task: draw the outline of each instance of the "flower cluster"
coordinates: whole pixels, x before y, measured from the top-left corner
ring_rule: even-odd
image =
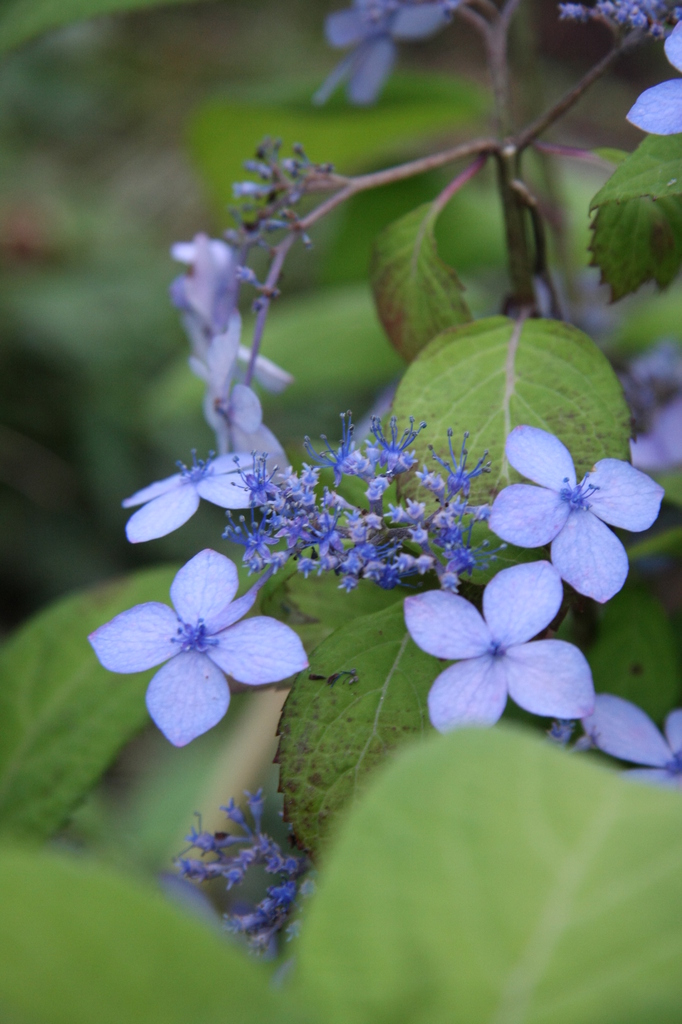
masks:
[[[226,915],[226,924],[230,931],[245,935],[255,950],[264,951],[270,947],[273,938],[286,922],[303,887],[299,880],[309,866],[306,858],[283,854],[279,845],[261,828],[264,800],[260,788],[256,794],[245,793],[254,828],[249,825],[243,812],[232,800],[222,810],[242,831],[242,835],[219,832],[213,833],[192,829],[186,839],[199,853],[199,857],[190,858],[183,856],[178,859],[177,866],[182,877],[200,882],[220,877],[226,880],[228,890],[242,883],[250,868],[257,865],[262,866],[268,874],[279,876],[278,884],[268,887],[266,897],[248,913]]]
[[[559,3],[560,19],[586,22],[592,19],[606,21],[613,26],[619,28],[646,30],[655,38],[664,38],[670,27],[678,22],[682,17],[682,7],[665,0],[598,0],[593,6],[577,3]]]
[[[349,53],[331,73],[313,98],[320,105],[327,100],[340,84],[348,81],[347,94],[352,104],[365,105],[374,102],[393,66],[397,55],[396,42],[423,40],[436,33],[448,23],[462,0],[354,0],[352,8],[333,13],[327,17],[325,28],[327,39],[331,46],[341,49],[351,49]]]
[[[404,506],[392,504],[384,511],[384,496],[397,476],[417,466],[417,457],[408,449],[425,424],[399,432],[395,418],[391,418],[389,434],[385,433],[378,418],[372,419],[372,438],[356,449],[350,413],[342,415],[342,441],[335,448],[323,437],[326,447],[318,453],[306,437],[306,449],[315,466],[305,465],[300,474],[289,470],[278,483],[269,472],[265,456],[254,456],[252,472],[241,472],[242,481],[251,494],[253,507],[248,524],[245,516],[231,520],[224,537],[244,546],[243,560],[251,572],[280,568],[289,558],[296,558],[298,570],[306,577],[311,573],[335,572],[346,591],[354,589],[361,578],[369,579],[386,589],[394,588],[403,578],[433,571],[444,588],[456,592],[460,577],[487,563],[494,554],[485,543],[475,547],[471,541],[474,522],[487,517],[488,509],[467,504],[472,479],[489,470],[484,458],[468,470],[466,447],[455,456],[449,431],[451,462],[434,456],[444,473],[425,468],[416,475],[431,497],[430,505],[409,499]],[[322,495],[317,494],[321,468],[332,470],[335,488],[347,477],[354,477],[366,484],[367,509],[352,504],[335,490],[324,486]]]

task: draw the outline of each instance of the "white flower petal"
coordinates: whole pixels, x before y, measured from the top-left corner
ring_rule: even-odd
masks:
[[[603,459],[596,463],[594,469],[587,478],[587,483],[599,489],[587,497],[592,513],[611,525],[636,532],[648,529],[657,518],[665,491],[659,484],[627,462],[614,459]]]
[[[139,543],[165,536],[182,526],[196,511],[200,503],[198,493],[193,485],[188,483],[147,503],[130,518],[126,525],[126,536],[131,543]]]
[[[579,593],[604,603],[616,594],[622,587],[627,577],[629,566],[626,552],[620,541],[610,529],[588,510],[572,511],[565,526],[552,543],[551,552],[552,563],[563,578]]]
[[[267,464],[270,473],[276,463],[283,467],[288,465],[283,448],[272,432],[263,424],[255,433],[247,433],[234,424],[232,430],[232,443],[235,451],[243,452],[247,451],[261,453],[270,455]],[[252,464],[251,457],[246,468],[251,468]]]
[[[253,457],[251,451],[235,452],[237,451],[220,455],[215,458],[211,465],[213,475],[221,475],[229,473],[239,473],[240,470],[248,470],[252,468],[253,462]]]
[[[231,424],[247,434],[254,434],[262,424],[262,408],[259,398],[251,388],[243,384],[235,384],[231,391],[229,412]]]
[[[265,581],[265,577],[261,577],[243,596],[233,601],[225,607],[222,613],[212,619],[212,633],[216,634],[230,626],[242,618],[251,610],[257,599],[260,590]]]
[[[451,659],[474,658],[488,651],[492,640],[489,628],[474,605],[462,597],[442,591],[433,590],[407,597],[404,602],[404,615],[407,628],[414,642],[423,650],[437,657]]]
[[[150,602],[135,606],[123,612],[93,632],[88,638],[101,664],[110,671],[125,673],[142,671],[158,665],[177,654],[179,648],[173,641],[179,626],[176,615],[169,606],[158,602]]]
[[[380,37],[361,47],[357,50],[348,90],[349,99],[354,103],[360,105],[367,105],[374,102],[385,80],[390,73],[397,55],[397,51],[393,42],[388,37]]]
[[[175,746],[182,747],[214,726],[224,717],[230,703],[230,691],[223,673],[207,656],[192,650],[180,654],[166,665],[153,677],[147,690],[146,701],[149,712],[156,725]]]
[[[271,393],[278,394],[282,392],[295,381],[293,376],[266,357],[257,355],[254,370],[254,378],[261,386]],[[238,352],[238,362],[244,369],[249,365],[251,353],[249,349],[240,345]]]
[[[561,605],[563,597],[563,588],[560,576],[556,569],[546,560],[512,566],[497,573],[487,585],[483,595],[483,614],[493,639],[506,647],[524,643],[534,637],[554,619]]]
[[[200,481],[197,485],[197,491],[200,497],[226,509],[242,509],[250,507],[250,492],[244,485],[240,476],[236,473],[228,475],[209,476]]]
[[[575,471],[572,458],[568,450],[557,437],[541,429],[526,425],[519,425],[512,430],[507,438],[505,449],[508,461],[520,474],[543,487],[549,488],[558,492],[564,487],[566,478],[570,487],[574,487],[576,483]]]
[[[501,660],[485,655],[480,657],[459,662],[444,670],[436,679],[428,695],[428,706],[430,719],[435,728],[441,732],[446,732],[459,726],[489,726],[495,724],[501,716],[507,701],[507,690],[505,674],[501,667]]]
[[[677,70],[682,72],[682,22],[676,25],[672,32],[665,41],[664,48],[667,58],[672,65]]]
[[[308,661],[304,648],[297,634],[285,624],[266,616],[256,616],[229,627],[217,635],[218,645],[210,647],[207,652],[211,659],[233,678],[247,685],[259,685],[283,680],[307,667]]]
[[[594,711],[582,721],[585,731],[599,749],[619,759],[656,767],[664,767],[672,758],[672,752],[660,732],[646,713],[640,708],[631,702],[612,694],[601,693],[596,695]]]
[[[241,317],[237,311],[230,316],[226,332],[214,335],[209,346],[206,358],[208,374],[209,392],[213,399],[222,400],[226,399],[229,383],[234,369],[240,342],[241,330]]]
[[[174,578],[170,592],[171,599],[181,621],[194,626],[203,619],[206,629],[209,635],[219,628],[218,624],[237,592],[239,583],[237,568],[229,558],[211,549],[205,549],[196,555],[181,568]]]
[[[184,485],[184,480],[181,474],[177,473],[164,479],[151,484],[135,493],[122,502],[122,507],[126,508],[144,504],[179,487]]]
[[[662,135],[678,134],[682,132],[682,78],[663,82],[643,92],[626,116],[628,121],[647,133]]]
[[[682,709],[676,709],[667,716],[665,723],[665,734],[672,750],[676,755],[682,753]]]
[[[491,530],[504,540],[522,547],[539,547],[550,543],[562,528],[568,517],[570,510],[568,502],[562,500],[557,491],[537,486],[522,484],[513,484],[503,489],[495,498],[488,523]]]
[[[572,644],[558,640],[542,640],[510,648],[503,659],[506,668],[509,693],[517,705],[534,714],[565,719],[581,718],[592,710],[595,697],[590,667],[581,651]]]

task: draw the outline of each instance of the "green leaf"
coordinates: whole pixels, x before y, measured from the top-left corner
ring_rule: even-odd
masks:
[[[601,147],[593,150],[592,152],[597,156],[606,161],[616,165],[619,165],[626,161],[630,155],[628,152],[617,148],[609,147]]]
[[[386,770],[349,816],[322,870],[318,890],[303,926],[298,951],[297,987],[327,1024],[460,1024],[676,1024],[682,999],[682,819],[679,794],[625,781],[617,774],[520,732],[498,728],[491,730],[462,729],[406,751]]]
[[[0,9],[0,53],[9,50],[45,32],[80,20],[103,15],[150,8],[164,5],[191,2],[191,0],[5,0]]]
[[[655,280],[660,287],[665,287],[676,275],[682,262],[682,139],[678,136],[660,136],[648,135],[636,151],[620,164],[612,176],[592,200],[591,209],[597,211],[591,227],[593,234],[592,244],[593,264],[601,268],[603,280],[611,286],[613,300],[635,290],[647,280]]]
[[[310,99],[319,81],[295,84],[290,88],[278,81],[276,92],[269,100],[255,96],[251,99],[211,99],[200,108],[191,125],[189,138],[191,151],[220,210],[233,203],[232,183],[245,179],[243,161],[251,157],[258,143],[266,136],[282,138],[285,151],[295,142],[303,143],[309,159],[318,162],[332,162],[339,173],[351,173],[401,153],[412,152],[425,140],[445,131],[451,131],[482,116],[487,104],[481,89],[460,79],[443,75],[399,74],[392,77],[377,104],[363,108],[350,106],[341,95],[322,108],[313,106]]]
[[[674,633],[661,604],[646,588],[629,586],[616,595],[606,606],[599,628],[598,638],[587,652],[596,691],[616,694],[639,705],[655,720],[660,722],[676,703],[680,694],[680,669]]]
[[[297,841],[315,852],[326,841],[328,831],[339,811],[350,805],[365,787],[368,775],[402,744],[431,730],[426,704],[427,693],[441,668],[439,661],[420,650],[407,634],[401,604],[343,625],[315,650],[308,669],[299,674],[284,707],[280,727],[280,786],[284,794],[285,816],[292,824]],[[353,672],[349,675],[334,677],[343,672]]]
[[[682,472],[678,471],[670,471],[672,472],[660,473],[655,474],[655,478],[665,490],[665,501],[678,507],[682,507]]]
[[[666,529],[653,531],[650,536],[627,546],[628,556],[631,562],[636,560],[660,556],[676,558],[682,558],[682,526],[674,526]]]
[[[338,628],[356,619],[387,608],[404,598],[406,592],[400,586],[389,591],[368,580],[360,580],[356,589],[349,593],[339,587],[339,578],[332,573],[326,573],[321,576],[311,575],[307,580],[293,567],[271,578],[264,588],[260,604],[260,613],[276,618],[290,626],[301,638],[308,651],[312,650]]]
[[[586,335],[567,324],[548,320],[527,320],[520,326],[505,317],[493,317],[444,332],[424,349],[408,369],[399,386],[392,408],[402,424],[410,415],[429,424],[413,444],[421,462],[432,465],[429,443],[440,456],[449,458],[446,431],[453,427],[453,445],[457,453],[465,430],[471,432],[467,444],[472,464],[488,450],[493,472],[477,477],[472,484],[472,502],[488,502],[504,485],[523,479],[509,467],[503,452],[507,433],[517,424],[530,424],[556,434],[571,451],[579,478],[601,457],[629,458],[630,415],[620,385],[607,359]],[[403,495],[423,494],[412,474],[402,484]]]
[[[46,838],[61,826],[71,810],[100,777],[122,747],[148,720],[143,696],[152,672],[116,676],[100,666],[87,640],[88,633],[131,605],[152,600],[168,601],[169,587],[177,567],[164,567],[148,570],[59,600],[19,629],[0,649],[0,829],[36,838]]]
[[[439,257],[434,232],[435,223],[440,210],[435,203],[426,203],[388,226],[377,238],[373,253],[370,278],[379,317],[386,332],[397,351],[409,362],[433,338],[446,328],[471,321],[471,314],[462,296],[464,289],[455,271]]]
[[[81,857],[70,859],[56,854],[5,848],[0,854],[0,888],[3,894],[3,910],[0,920],[0,1004],[3,1020],[25,1024],[170,1024],[214,1024],[235,1018],[247,1024],[272,1024],[291,1020],[285,993],[271,990],[266,973],[221,935],[219,919],[213,927],[166,901],[158,890],[136,883]]]

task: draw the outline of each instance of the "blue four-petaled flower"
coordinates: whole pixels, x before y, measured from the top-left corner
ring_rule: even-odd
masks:
[[[665,738],[646,713],[634,704],[618,696],[604,693],[596,695],[594,711],[581,722],[591,744],[606,753],[622,760],[646,766],[628,771],[628,777],[656,784],[682,789],[682,709],[673,710],[665,719]]]

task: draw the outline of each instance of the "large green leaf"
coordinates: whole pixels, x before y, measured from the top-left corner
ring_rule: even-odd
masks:
[[[464,729],[405,751],[374,785],[347,819],[321,874],[317,895],[303,926],[298,953],[298,985],[327,1024],[582,1024],[677,1024],[682,1003],[682,818],[679,794],[630,782],[582,757],[555,749],[546,741],[496,727],[491,731]]]
[[[505,317],[493,317],[444,332],[423,350],[404,375],[394,401],[394,411],[402,423],[411,415],[429,425],[413,444],[422,462],[432,462],[427,445],[432,444],[439,455],[448,456],[446,430],[454,429],[453,444],[457,453],[464,431],[470,431],[467,446],[474,461],[488,449],[493,471],[474,480],[471,499],[486,502],[508,483],[522,479],[509,466],[503,453],[507,433],[517,424],[530,424],[556,434],[570,449],[579,477],[601,457],[629,458],[630,415],[619,383],[607,359],[586,335],[567,324],[546,320],[526,320],[522,326]],[[403,493],[413,495],[421,492],[413,475],[403,485]]]
[[[266,973],[220,935],[219,921],[214,929],[168,903],[158,891],[127,879],[82,858],[68,859],[62,855],[6,848],[0,852],[0,886],[3,908],[0,918],[0,1015],[7,1024],[185,1024],[214,1024],[235,1018],[247,1024],[270,1024],[291,1020],[285,993],[271,990]]]
[[[455,271],[439,257],[434,229],[439,210],[434,203],[426,203],[388,226],[377,238],[374,249],[370,276],[379,317],[393,345],[408,362],[433,338],[445,329],[471,320],[471,314],[462,295],[464,289]]]
[[[42,33],[80,20],[102,15],[149,8],[164,5],[192,2],[190,0],[5,0],[0,7],[0,53],[13,48]]]
[[[358,619],[341,627],[318,647],[311,658],[309,668],[299,674],[285,705],[280,725],[280,785],[284,794],[285,812],[298,842],[315,852],[324,841],[336,815],[363,791],[368,775],[400,745],[431,729],[426,706],[427,693],[440,668],[439,661],[420,650],[406,632],[402,604]]]
[[[633,154],[619,165],[616,171],[592,200],[591,209],[596,211],[592,226],[593,237],[591,247],[593,263],[601,268],[603,280],[610,285],[613,298],[617,299],[635,290],[647,280],[655,280],[660,288],[669,284],[677,273],[682,262],[682,139],[679,135],[663,136],[648,135]]]
[[[378,103],[369,107],[351,107],[340,95],[322,109],[310,103],[314,82],[289,89],[278,82],[276,96],[269,100],[213,99],[206,102],[197,113],[190,128],[191,152],[220,208],[233,203],[232,184],[245,178],[243,162],[251,157],[258,143],[266,136],[284,139],[285,147],[297,142],[303,144],[310,159],[322,163],[332,162],[339,173],[348,174],[404,151],[411,152],[424,140],[471,122],[482,115],[486,104],[482,90],[462,80],[441,75],[401,74],[392,77]]]
[[[673,630],[660,603],[646,588],[630,586],[624,589],[607,604],[601,621],[597,640],[587,653],[597,691],[617,694],[639,705],[656,720],[660,721],[677,702],[680,692],[680,670],[677,647]]]
[[[148,720],[143,695],[152,672],[116,676],[100,666],[86,638],[89,632],[133,604],[154,600],[168,601],[168,592],[176,567],[150,569],[57,601],[22,627],[0,650],[0,829],[38,838],[47,837],[60,827],[73,806],[93,786],[121,748]]]

